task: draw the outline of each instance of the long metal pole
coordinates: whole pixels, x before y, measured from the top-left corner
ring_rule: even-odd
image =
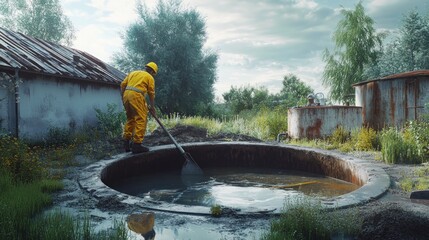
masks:
[[[173,137],[167,130],[156,116],[152,115],[161,127],[168,135],[175,145],[179,150],[182,154],[185,154],[185,151],[183,149],[176,141]]]

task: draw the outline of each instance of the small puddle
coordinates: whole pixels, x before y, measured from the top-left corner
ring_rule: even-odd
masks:
[[[304,172],[278,170],[276,169],[223,168],[221,169],[204,169],[204,176],[182,176],[177,172],[166,172],[136,177],[125,179],[110,186],[119,191],[131,195],[156,201],[185,205],[210,207],[216,204],[233,209],[250,209],[269,210],[278,208],[278,206],[282,206],[286,199],[290,200],[297,199],[305,195],[321,198],[329,198],[345,194],[355,190],[360,187],[351,183],[328,177]]]

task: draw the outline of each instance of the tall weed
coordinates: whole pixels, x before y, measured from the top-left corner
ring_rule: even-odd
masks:
[[[120,137],[122,133],[122,127],[126,121],[126,117],[125,112],[121,111],[118,110],[118,106],[115,104],[107,104],[107,109],[104,111],[98,108],[95,108],[96,116],[98,120],[98,125],[101,130],[104,134],[106,136],[111,139],[113,138]]]
[[[362,223],[361,219],[357,211],[353,210],[340,212],[328,212],[323,209],[320,203],[316,203],[309,200],[304,199],[294,203],[286,203],[285,209],[280,218],[273,221],[270,226],[270,230],[262,236],[263,240],[291,239],[295,240],[306,239],[333,239],[330,237],[342,234],[348,236],[355,236],[358,232]]]
[[[72,144],[74,141],[72,130],[68,128],[52,127],[50,127],[47,134],[44,138],[44,145],[47,147],[60,147]]]
[[[416,150],[421,157],[423,162],[429,162],[429,120],[427,121],[413,121],[409,122],[407,126],[407,130],[409,131],[410,136],[413,140],[414,141],[416,146]]]
[[[417,145],[413,139],[408,131],[401,132],[394,128],[387,128],[382,131],[380,139],[381,145],[382,159],[387,163],[393,164],[400,163],[406,163],[410,164],[415,163],[422,163],[422,158],[419,154]]]
[[[351,136],[349,131],[348,131],[342,126],[338,126],[334,131],[330,137],[330,141],[336,146],[340,146],[340,145],[345,143],[345,142],[349,141]]]
[[[374,129],[366,127],[362,127],[358,132],[356,138],[357,136],[356,143],[356,150],[363,151],[369,151],[376,150],[378,147],[378,140],[377,133]]]
[[[0,229],[0,239],[35,239],[28,236],[28,228],[31,222],[31,217],[40,212],[45,207],[51,204],[51,198],[47,191],[55,190],[63,187],[62,186],[49,182],[36,182],[24,184],[13,184],[8,178],[8,174],[0,176],[0,182],[12,184],[7,186],[6,191],[2,190],[0,193],[0,225],[2,226]]]
[[[39,156],[24,142],[14,137],[9,136],[5,135],[6,136],[0,136],[0,169],[4,169],[5,171],[9,173],[15,182],[30,182],[42,178],[46,173],[45,169],[43,168],[42,164],[39,160]]]

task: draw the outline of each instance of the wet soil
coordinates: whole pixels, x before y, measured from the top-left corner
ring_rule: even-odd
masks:
[[[410,174],[419,166],[413,165],[388,165],[375,160],[379,158],[378,153],[356,152],[349,154],[369,161],[383,168],[391,178],[391,186],[383,196],[370,202],[357,207],[364,220],[361,233],[352,239],[429,239],[429,201],[412,202],[409,198],[409,193],[402,191],[399,187],[399,180],[405,175]],[[200,237],[205,235],[204,239],[259,239],[264,232],[269,230],[270,223],[275,217],[269,215],[247,216],[230,216],[223,218],[181,215],[159,212],[156,216],[155,230],[157,234],[155,239],[203,239]],[[54,209],[58,209],[78,215],[89,214],[96,230],[103,230],[110,229],[115,221],[124,219],[128,215],[142,210],[121,204],[119,198],[105,199],[95,199],[78,186],[79,171],[95,161],[81,156],[76,156],[77,166],[69,167],[64,180],[65,189],[54,194]],[[238,134],[222,133],[209,137],[206,129],[184,126],[178,126],[170,130],[177,142],[181,143],[209,141],[238,141],[261,142],[261,140],[248,136]],[[156,146],[172,143],[168,136],[160,130],[156,130],[151,135],[146,137],[143,143],[148,146]],[[112,154],[122,152],[122,143],[120,139],[110,142]],[[141,236],[131,233],[132,239],[143,239]]]

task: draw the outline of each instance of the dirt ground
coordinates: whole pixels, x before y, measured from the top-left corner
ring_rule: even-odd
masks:
[[[350,154],[372,162],[383,168],[389,175],[391,179],[391,186],[383,196],[370,202],[357,207],[362,215],[364,220],[362,231],[357,239],[429,239],[429,200],[417,202],[409,200],[409,194],[401,190],[398,185],[400,178],[413,172],[418,167],[414,165],[388,165],[375,160],[379,153],[355,152]],[[54,207],[69,210],[79,215],[91,208],[91,219],[97,223],[96,229],[105,229],[111,222],[112,216],[122,216],[121,213],[134,211],[124,206],[114,204],[114,199],[104,200],[97,200],[82,192],[77,182],[80,170],[89,164],[94,162],[77,155],[76,160],[81,164],[70,168],[64,181],[66,189],[54,195]],[[177,218],[167,214],[158,214],[157,223],[169,226],[175,226],[171,233],[175,239],[192,239],[199,234],[208,234],[206,230],[217,224],[219,226],[212,230],[213,239],[257,239],[256,235],[270,226],[260,227],[260,225],[269,225],[270,219],[248,221],[243,219],[235,219],[236,223],[231,224],[229,220],[215,219],[208,220],[196,217],[189,218],[185,217]],[[252,137],[236,134],[223,133],[212,136],[207,136],[207,130],[188,126],[179,126],[169,131],[179,143],[210,141],[240,141],[261,142],[261,140]],[[155,146],[167,144],[171,144],[169,137],[159,129],[152,134],[146,137],[143,143],[149,146]],[[121,151],[122,143],[119,141],[111,143],[112,151]],[[167,236],[169,232],[165,231],[158,236]],[[176,237],[181,234],[187,234],[184,238]],[[197,226],[203,226],[199,231]],[[189,228],[197,229],[192,232]],[[157,237],[155,239],[168,239]]]

